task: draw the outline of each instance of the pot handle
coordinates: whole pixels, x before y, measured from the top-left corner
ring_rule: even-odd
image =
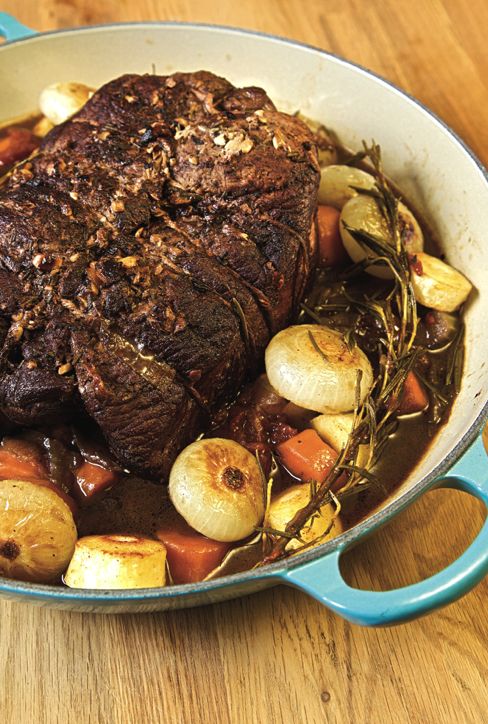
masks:
[[[9,14],[4,12],[0,12],[0,36],[5,38],[7,41],[11,41],[29,37],[37,34],[36,32],[20,23],[16,18]]]
[[[461,556],[443,570],[423,581],[398,589],[382,592],[355,589],[346,584],[341,574],[339,564],[341,555],[348,548],[347,544],[331,552],[328,556],[287,571],[282,576],[283,582],[303,590],[350,622],[365,626],[385,626],[409,621],[450,603],[467,593],[488,574],[488,517],[476,538]],[[481,434],[442,480],[434,482],[431,488],[452,488],[466,492],[478,498],[488,507],[488,461]]]

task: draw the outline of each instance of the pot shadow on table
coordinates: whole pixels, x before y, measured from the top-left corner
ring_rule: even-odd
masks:
[[[36,693],[15,674],[23,667],[26,678],[42,682],[41,693],[55,680],[58,718],[80,711],[77,722],[186,721],[264,722],[375,721],[380,711],[382,720],[409,721],[482,721],[488,705],[487,618],[482,613],[488,591],[486,580],[464,599],[430,616],[397,628],[369,630],[351,626],[299,591],[280,587],[234,601],[193,609],[156,614],[113,616],[68,613],[3,602],[0,635],[0,680],[11,682],[9,693],[0,692],[0,704],[8,722],[9,701],[21,696],[33,717],[28,721],[51,722],[53,699]],[[350,585],[379,589],[408,584],[441,569],[467,546],[482,525],[483,511],[479,502],[460,492],[442,490],[429,493],[376,535],[343,557],[343,572]],[[420,711],[427,711],[425,719],[417,719]],[[82,717],[88,710],[92,719]]]

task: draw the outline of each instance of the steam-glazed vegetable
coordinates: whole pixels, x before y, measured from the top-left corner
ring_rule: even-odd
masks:
[[[424,388],[413,371],[409,371],[405,380],[399,406],[397,409],[397,415],[406,415],[416,413],[425,410],[429,404],[429,398]]]
[[[73,588],[113,589],[146,588],[164,586],[166,581],[166,548],[160,541],[129,535],[118,535],[113,534],[88,536],[78,540],[74,553],[64,578],[66,585]]]
[[[416,253],[411,264],[411,281],[417,301],[426,306],[441,312],[451,312],[455,310],[465,301],[471,292],[472,286],[465,276],[438,258],[425,253]]]
[[[330,165],[322,170],[318,198],[319,204],[329,205],[341,210],[348,200],[358,195],[356,188],[367,189],[372,189],[375,184],[375,178],[370,174],[352,166],[342,165]]]
[[[353,429],[354,415],[351,413],[337,414],[323,414],[316,417],[311,421],[313,427],[324,441],[326,442],[337,451],[345,448],[349,437]]]
[[[317,223],[319,246],[319,262],[320,266],[332,268],[338,267],[344,265],[348,260],[348,255],[345,249],[341,238],[339,226],[340,220],[340,214],[339,210],[331,206],[319,206],[317,210]]]
[[[39,450],[33,445],[25,441],[9,437],[5,437],[0,446],[0,479],[41,480],[48,481],[48,472],[42,462]]]
[[[174,583],[185,583],[201,581],[213,570],[219,565],[230,548],[229,543],[209,539],[188,526],[179,516],[179,520],[170,520],[168,524],[161,526],[155,533],[156,537],[163,542],[166,547],[168,564],[172,579]]]
[[[45,88],[41,93],[39,100],[39,106],[42,113],[52,124],[57,125],[67,120],[84,106],[87,101],[93,94],[94,90],[84,84],[73,82],[67,83],[55,83]]]
[[[341,450],[345,449],[353,429],[354,417],[353,413],[346,413],[344,414],[323,414],[316,417],[311,421],[313,427],[322,439],[332,447],[338,454]],[[369,456],[369,444],[362,444],[358,446],[358,452],[356,460],[356,465],[362,467],[367,463]]]
[[[318,150],[318,157],[319,163],[322,168],[331,164],[336,164],[338,159],[338,149],[333,137],[333,134],[322,124],[314,120],[307,117],[301,113],[297,113],[298,117],[306,123],[307,125],[316,135]]]
[[[266,370],[270,383],[278,393],[295,404],[307,409],[319,412],[350,412],[355,406],[359,371],[361,375],[359,392],[360,402],[364,400],[373,382],[373,375],[371,365],[367,357],[357,346],[350,349],[340,333],[322,325],[309,325],[305,324],[286,328],[273,337],[265,353]]]
[[[293,486],[276,496],[270,505],[268,521],[269,527],[278,531],[284,531],[287,525],[294,517],[298,511],[302,509],[311,501],[311,486],[305,483]],[[292,538],[285,548],[290,551],[302,547],[305,542],[309,544],[315,541],[318,544],[337,536],[343,532],[343,526],[339,518],[335,514],[335,507],[331,504],[325,504],[320,509],[306,524],[301,531],[301,541]]]
[[[316,137],[301,127],[286,139],[265,109],[237,118],[240,99],[235,96],[218,130],[220,110],[211,129],[191,122],[199,97],[185,110],[185,82],[172,89],[179,115],[167,119],[181,154],[181,173],[195,174],[193,151],[201,130],[199,169],[207,156],[227,166],[232,143],[237,172],[244,144],[256,151],[256,220],[236,198],[230,198],[224,231],[216,235],[211,213],[203,227],[194,215],[179,212],[191,199],[179,183],[165,190],[158,234],[146,218],[146,196],[137,179],[165,171],[153,124],[136,120],[147,89],[143,81],[134,96],[122,82],[128,115],[119,124],[131,132],[133,182],[130,209],[118,191],[119,174],[108,174],[114,183],[104,184],[115,137],[68,122],[64,125],[62,154],[73,143],[73,165],[55,161],[56,145],[40,139],[83,107],[93,91],[77,83],[58,83],[44,90],[39,101],[44,115],[32,114],[0,128],[0,172],[10,237],[10,194],[28,187],[35,192],[14,199],[17,219],[36,202],[36,177],[54,169],[56,188],[76,202],[61,212],[74,218],[52,221],[46,254],[38,247],[17,275],[0,269],[0,305],[10,326],[0,421],[0,575],[41,582],[63,581],[72,588],[133,589],[203,581],[276,561],[338,535],[361,519],[412,472],[433,438],[433,426],[445,422],[462,380],[465,326],[457,310],[472,289],[461,273],[423,252],[423,234],[412,212],[400,202],[383,169],[380,148],[374,141],[354,157],[324,125],[306,120]],[[150,311],[143,328],[87,330],[71,338],[61,321],[82,314],[130,321]],[[271,188],[260,172],[274,153],[285,184],[291,163],[299,169],[303,150],[306,156],[301,188]],[[94,234],[84,247],[75,232],[71,251],[64,249],[55,228],[91,223],[92,217],[111,233]],[[178,443],[192,427],[200,397],[216,415],[198,419],[202,436],[181,452],[166,479]],[[303,301],[294,324],[272,338],[265,353],[266,374],[251,380],[268,334]],[[119,248],[120,234],[134,216],[138,246],[149,245],[149,255]],[[103,122],[105,104],[119,101],[116,81],[102,90],[90,116]],[[64,407],[65,388],[67,401],[78,388],[86,410],[100,426]],[[237,133],[250,121],[253,139],[229,139],[229,115],[236,115]],[[103,160],[102,183],[82,173],[87,159]],[[47,295],[47,313],[38,315],[37,292]],[[313,214],[318,173],[316,151],[321,171],[318,212]],[[41,183],[41,226],[51,222],[44,212],[46,192]],[[203,235],[207,240],[197,256],[187,253]],[[63,401],[38,393],[58,386]],[[372,174],[350,165],[364,158]],[[26,245],[11,239],[20,259]],[[111,209],[110,219],[98,213],[104,204]],[[249,379],[232,404],[226,402]],[[301,288],[312,279],[304,300]],[[204,297],[213,313],[204,314]],[[222,385],[222,370],[232,377]],[[156,195],[151,202],[158,217]]]
[[[82,494],[89,498],[98,494],[103,490],[113,485],[117,482],[117,475],[113,470],[109,470],[100,466],[85,461],[76,471],[76,481]]]
[[[0,485],[0,575],[28,581],[41,582],[54,582],[63,574],[71,558],[77,538],[77,532],[72,513],[69,506],[51,485],[23,480],[1,480]]]
[[[14,126],[1,133],[0,141],[0,174],[3,174],[11,166],[15,163],[22,160],[31,154],[38,145],[39,141],[30,130],[23,128],[19,128]]]
[[[367,258],[373,259],[377,256],[365,250],[353,237],[346,227],[364,232],[387,241],[389,237],[388,227],[375,199],[369,196],[359,195],[347,202],[342,210],[339,228],[346,251],[355,263]],[[399,201],[398,206],[399,228],[408,252],[414,254],[423,250],[424,242],[422,232],[414,216],[403,203]],[[366,271],[370,274],[377,277],[387,279],[393,276],[389,267],[378,263],[367,267]]]
[[[337,459],[337,454],[331,447],[324,442],[314,430],[306,429],[278,445],[277,449],[280,459],[290,473],[303,481],[315,481],[321,483],[325,480]]]
[[[169,481],[169,493],[174,506],[192,528],[206,536],[218,541],[238,541],[250,535],[261,522],[264,514],[264,488],[261,470],[254,456],[243,447],[234,441],[220,438],[198,440],[185,448],[176,459],[171,471]]]
[[[39,138],[43,138],[54,126],[54,125],[47,117],[43,116],[35,125],[33,128],[33,134]]]

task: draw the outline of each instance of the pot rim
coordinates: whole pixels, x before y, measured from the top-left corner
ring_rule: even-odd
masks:
[[[208,581],[156,588],[111,590],[79,589],[0,578],[0,593],[28,596],[45,600],[64,602],[72,601],[103,604],[128,602],[143,603],[199,594],[209,594],[232,585],[238,586],[265,579],[279,579],[284,573],[308,563],[325,557],[337,549],[346,549],[356,540],[386,523],[410,505],[438,479],[446,473],[473,442],[488,414],[488,392],[486,398],[476,419],[461,437],[445,459],[398,497],[382,508],[339,536],[293,557],[240,573],[230,574]],[[390,81],[361,65],[313,45],[274,34],[231,26],[207,23],[192,23],[177,21],[143,21],[92,25],[44,32],[11,41],[0,47],[0,53],[7,51],[10,47],[39,41],[54,36],[127,29],[174,28],[193,30],[212,30],[225,35],[245,35],[296,47],[321,55],[338,64],[359,71],[361,75],[374,78],[377,82],[401,96],[429,116],[430,120],[451,137],[483,176],[488,188],[488,171],[470,148],[450,126],[419,100]]]

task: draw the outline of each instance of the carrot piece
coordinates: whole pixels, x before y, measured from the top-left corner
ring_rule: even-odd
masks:
[[[47,487],[57,493],[70,508],[75,517],[77,513],[77,507],[73,498],[56,485],[52,483],[49,479],[47,471],[40,461],[40,454],[36,447],[25,441],[12,438],[5,438],[0,449],[0,480],[17,479],[31,482],[43,486]]]
[[[83,496],[88,499],[117,482],[117,474],[113,471],[104,468],[85,461],[76,471],[76,481]]]
[[[276,447],[284,466],[295,476],[304,481],[316,480],[319,484],[324,481],[338,457],[337,452],[323,441],[314,429],[306,429]]]
[[[46,470],[43,467],[34,457],[21,459],[12,452],[4,449],[0,449],[0,479],[31,479],[35,480],[40,479],[44,479],[48,478]]]
[[[424,388],[416,375],[413,371],[409,371],[405,380],[403,390],[397,410],[397,415],[405,415],[419,412],[426,409],[429,404],[429,398]]]
[[[166,546],[168,563],[172,578],[175,583],[188,583],[201,581],[215,568],[221,563],[225,555],[230,548],[230,544],[210,539],[202,535],[193,529],[182,519],[177,521],[172,521],[171,526],[160,528],[155,535]]]
[[[324,267],[337,267],[342,265],[348,260],[348,256],[341,239],[339,227],[340,211],[333,207],[329,206],[319,206],[317,212],[317,219],[319,243],[319,257],[320,265]]]
[[[14,127],[7,130],[7,134],[0,139],[0,169],[3,173],[4,167],[9,166],[16,162],[25,158],[39,145],[39,141],[35,137],[33,133],[27,129]]]

